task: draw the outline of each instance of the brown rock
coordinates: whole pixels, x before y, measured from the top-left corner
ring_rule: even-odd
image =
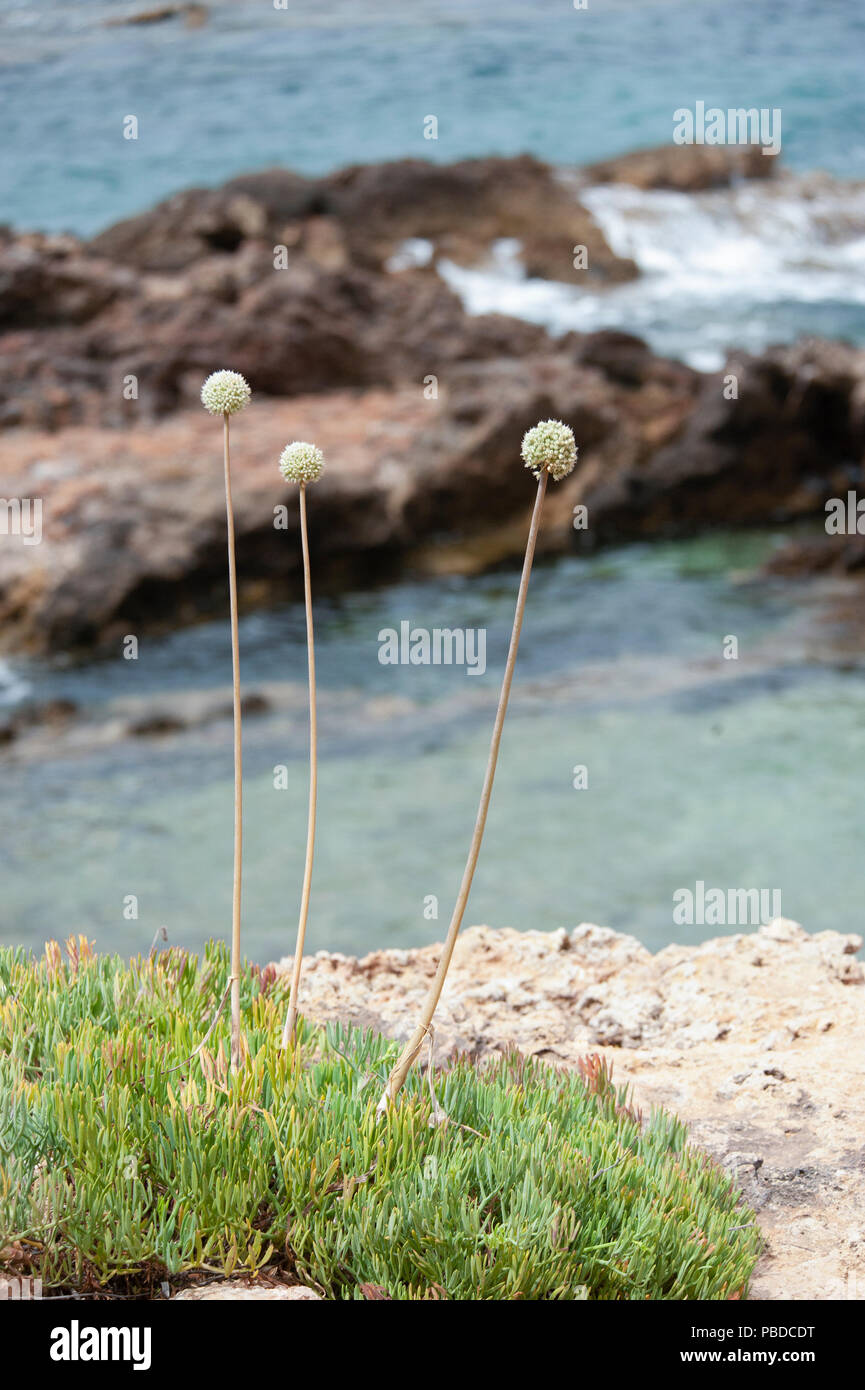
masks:
[[[86,324],[124,293],[130,293],[135,283],[132,274],[108,262],[88,256],[73,238],[32,234],[15,238],[9,232],[0,234],[0,332],[24,328],[43,328]]]
[[[236,251],[246,238],[267,236],[270,223],[263,203],[242,190],[193,188],[174,195],[147,212],[115,224],[91,240],[88,248],[92,254],[140,270],[164,272],[181,270],[215,251]],[[304,187],[308,181],[292,176]]]
[[[550,344],[544,329],[495,315],[475,318],[466,314],[457,296],[436,275],[415,271],[393,276],[352,269],[332,269],[343,257],[322,219],[317,219],[318,238],[309,255],[298,255],[276,270],[269,245],[248,239],[234,255],[220,252],[199,260],[183,275],[133,277],[108,264],[104,312],[74,328],[68,317],[51,332],[12,331],[0,336],[0,354],[4,367],[0,391],[0,424],[51,429],[77,423],[116,425],[161,417],[182,406],[196,404],[202,378],[228,361],[248,378],[255,392],[283,396],[339,387],[394,383],[440,373],[453,362],[505,354],[516,356]],[[26,305],[23,298],[8,300],[10,316]],[[125,386],[134,380],[135,399],[125,398]]]
[[[825,499],[845,488],[852,469],[865,450],[865,434],[855,408],[856,394],[865,378],[865,352],[845,345],[811,339],[755,357],[739,353],[730,358],[721,373],[694,379],[698,393],[688,409],[676,417],[670,402],[657,401],[657,408],[645,421],[643,453],[632,459],[624,456],[587,490],[585,500],[595,509],[601,538],[688,531],[710,515],[728,523],[760,524],[823,513]],[[724,380],[732,374],[738,379],[738,399],[724,399]]]
[[[298,562],[292,498],[279,479],[274,463],[288,438],[314,438],[328,457],[328,472],[316,493],[315,562],[319,583],[339,587],[395,573],[398,563],[433,572],[467,572],[521,555],[532,492],[515,456],[522,433],[540,418],[558,417],[572,425],[581,446],[578,468],[548,496],[540,551],[565,551],[588,537],[573,530],[573,507],[588,506],[591,541],[683,531],[715,521],[744,523],[821,513],[827,488],[840,487],[859,442],[853,401],[864,354],[815,342],[729,363],[739,376],[739,400],[725,401],[719,376],[707,377],[650,354],[638,340],[622,334],[571,335],[555,350],[534,350],[520,360],[493,356],[506,321],[472,320],[470,327],[436,279],[397,277],[395,312],[406,361],[432,351],[427,331],[450,353],[438,399],[425,399],[419,382],[395,389],[308,395],[285,403],[258,396],[237,426],[235,501],[243,604],[264,604],[296,593]],[[116,431],[74,427],[50,435],[22,432],[7,437],[5,460],[9,495],[43,498],[43,541],[36,547],[11,539],[0,551],[0,629],[5,646],[41,651],[111,643],[124,631],[177,625],[224,609],[224,517],[213,422],[199,408],[154,425]],[[203,378],[155,322],[144,352],[154,352],[152,390],[193,395]],[[368,328],[366,360],[336,330],[318,340],[323,372],[330,353],[353,355],[359,378],[386,346],[378,327]],[[267,384],[279,385],[266,359],[279,334],[246,345]],[[204,345],[222,310],[188,325]],[[288,534],[273,529],[274,506],[289,506]],[[244,369],[244,339],[239,335],[230,362]],[[332,293],[349,297],[346,279],[336,275]],[[326,273],[308,268],[310,292]],[[381,289],[361,285],[374,298]]]
[[[77,426],[46,436],[23,433],[8,438],[7,479],[10,494],[44,498],[42,544],[29,547],[13,536],[0,549],[0,608],[5,640],[14,646],[45,650],[111,643],[130,631],[176,626],[212,611],[225,610],[225,526],[219,430],[200,408],[155,427],[110,432]],[[400,515],[387,501],[411,442],[430,421],[430,407],[417,389],[400,393],[373,392],[360,399],[351,394],[308,398],[300,412],[288,403],[257,401],[239,422],[234,475],[241,600],[252,585],[256,602],[293,592],[299,564],[296,516],[297,496],[281,480],[275,463],[287,439],[314,437],[333,462],[316,493],[320,520],[314,535],[317,566],[324,580],[331,564],[345,581],[398,543]],[[283,503],[289,510],[288,531],[274,529],[274,507]],[[391,469],[389,486],[376,474]]]
[[[315,180],[279,168],[233,179],[220,189],[189,189],[81,244],[73,237],[0,236],[0,427],[56,428],[75,423],[120,425],[192,404],[198,376],[229,361],[248,376],[255,390],[279,395],[420,379],[454,362],[550,350],[550,341],[540,328],[495,316],[472,320],[432,268],[444,256],[468,265],[482,263],[500,238],[516,239],[527,272],[576,284],[614,284],[637,274],[634,264],[615,255],[579,198],[579,181],[528,156],[466,160],[447,166],[414,159],[346,169]],[[688,186],[726,177],[754,152],[674,146],[592,168],[592,178],[634,176],[655,187],[669,164],[679,180],[689,160]],[[639,350],[610,337],[602,370],[627,385],[641,370]],[[384,269],[407,237],[431,242],[431,267],[389,274]],[[580,244],[588,249],[588,269],[575,271],[572,252]]]
[[[341,171],[322,181],[322,200],[329,211],[341,221],[354,258],[360,264],[379,269],[405,239],[415,237],[432,241],[435,256],[446,256],[466,265],[484,260],[496,239],[517,238],[522,244],[522,258],[529,274],[575,283],[579,276],[598,283],[615,283],[635,277],[637,271],[632,261],[615,256],[588,211],[581,205],[573,189],[548,166],[528,155],[511,158],[482,158],[444,165],[409,159],[378,165],[355,166]],[[576,272],[573,266],[573,247],[579,243],[588,247],[588,270]]]
[[[670,145],[641,150],[588,166],[581,172],[589,183],[628,183],[644,189],[672,189],[685,192],[695,192],[728,185],[738,178],[766,179],[774,176],[778,158],[764,155],[761,148],[755,145],[735,146]]]
[[[307,179],[288,170],[274,169],[237,177],[218,190],[192,189],[169,198],[149,212],[127,219],[94,238],[89,246],[97,255],[148,271],[180,271],[214,251],[234,252],[247,237],[261,238],[333,270],[349,264],[379,273],[404,240],[415,237],[431,240],[435,256],[448,256],[462,263],[476,263],[488,255],[495,240],[509,236],[523,242],[523,258],[529,273],[574,282],[577,276],[599,283],[615,283],[637,275],[632,261],[615,256],[589,212],[581,204],[572,182],[565,182],[552,168],[529,156],[465,160],[448,166],[417,159],[350,167],[319,179]],[[588,270],[574,272],[573,247],[579,243],[588,247]]]

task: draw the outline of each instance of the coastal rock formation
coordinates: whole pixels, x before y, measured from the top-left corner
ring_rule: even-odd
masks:
[[[757,1214],[767,1244],[752,1281],[751,1297],[770,1299],[862,1298],[865,1294],[865,1169],[862,1145],[865,1099],[849,1058],[865,1049],[865,989],[858,936],[828,931],[810,935],[794,922],[779,918],[762,927],[693,946],[671,945],[653,956],[634,938],[589,924],[547,933],[471,927],[459,939],[438,1014],[433,1042],[436,1067],[460,1050],[481,1057],[511,1045],[559,1066],[572,1066],[587,1052],[600,1051],[611,1061],[617,1082],[630,1084],[637,1107],[664,1104],[688,1122],[694,1139],[734,1173]],[[320,951],[304,965],[303,1005],[311,1018],[350,1021],[402,1039],[411,1031],[436,965],[439,947],[379,951],[360,959]]]
[[[612,161],[587,174],[563,173],[530,156],[475,159],[444,165],[414,159],[347,168],[317,179],[279,168],[237,177],[220,188],[181,191],[151,210],[112,226],[86,243],[71,236],[0,232],[0,428],[53,429],[79,423],[116,427],[158,417],[194,402],[198,376],[228,360],[249,378],[254,390],[277,396],[420,380],[457,362],[549,350],[550,340],[541,328],[495,315],[472,319],[435,271],[440,261],[482,265],[504,239],[512,245],[529,275],[598,289],[636,276],[635,263],[614,253],[579,196],[581,178],[646,180],[645,167],[677,170],[681,186],[700,187],[739,166],[726,150],[672,147]],[[574,270],[574,249],[586,247],[586,267]],[[763,174],[746,162],[740,172]]]
[[[520,243],[518,254],[528,274],[573,284],[578,275],[591,285],[619,283],[637,276],[636,264],[613,253],[589,212],[581,205],[572,185],[541,161],[527,155],[506,159],[474,159],[444,166],[416,160],[350,168],[327,178],[322,191],[325,205],[343,228],[351,253],[360,263],[381,267],[411,237],[432,242],[432,261],[442,257],[467,265],[482,263],[496,242],[507,237]],[[574,245],[586,246],[587,270],[574,272]]]
[[[806,343],[776,352],[775,358],[786,365],[792,363],[801,383],[800,394],[802,406],[815,421],[820,421],[829,438],[842,445],[848,466],[834,474],[835,488],[821,491],[819,510],[828,524],[825,534],[789,542],[772,558],[770,572],[791,576],[801,576],[817,574],[858,575],[865,569],[865,517],[856,509],[863,496],[862,482],[865,469],[865,351],[852,349],[843,344]],[[825,505],[833,500],[842,504],[842,520],[831,521]]]
[[[263,241],[248,241],[236,254],[214,253],[173,276],[138,275],[111,262],[87,258],[80,247],[64,238],[32,238],[0,244],[0,359],[4,366],[0,397],[0,426],[51,430],[78,423],[113,428],[157,419],[196,402],[202,376],[226,360],[249,379],[255,391],[282,398],[322,390],[398,383],[444,372],[452,363],[506,354],[519,358],[550,342],[542,328],[498,315],[475,317],[466,314],[457,296],[435,275],[418,270],[378,275],[355,268],[329,270],[303,256],[293,257],[283,270],[274,271],[272,248]],[[30,289],[40,299],[36,326],[28,306]]]
[[[88,322],[122,295],[132,293],[137,279],[132,271],[91,256],[73,236],[33,234],[17,235],[0,228],[0,332],[80,325]]]
[[[668,189],[684,192],[700,192],[708,189],[728,186],[737,179],[767,179],[774,176],[778,162],[776,158],[765,156],[760,145],[670,145],[636,151],[588,166],[581,172],[589,183],[627,183],[643,189]]]
[[[770,349],[760,357],[734,352],[720,373],[703,376],[684,427],[633,466],[624,465],[605,472],[590,496],[600,515],[601,536],[649,534],[703,525],[708,518],[739,524],[763,524],[823,514],[825,501],[859,477],[865,453],[865,351],[840,343],[808,338],[791,346]]]
[[[739,400],[724,400],[722,376],[705,376],[654,355],[637,338],[612,332],[569,336],[554,348],[515,359],[495,355],[452,364],[441,377],[439,396],[428,400],[419,384],[295,397],[286,401],[257,397],[236,428],[235,503],[243,605],[250,607],[295,594],[299,567],[295,494],[281,482],[275,461],[288,438],[313,438],[325,451],[329,468],[316,493],[311,541],[319,586],[336,588],[394,575],[400,567],[423,573],[470,572],[520,555],[533,494],[516,454],[521,434],[541,417],[556,416],[571,424],[580,443],[579,467],[548,499],[539,549],[546,554],[628,537],[676,533],[711,523],[749,523],[821,513],[825,496],[843,485],[863,446],[855,402],[863,371],[863,354],[842,346],[814,343],[731,362],[739,376]],[[107,644],[126,632],[180,625],[225,608],[224,522],[218,430],[199,408],[171,415],[164,422],[113,430],[76,425],[51,433],[11,431],[3,443],[7,495],[42,500],[42,542],[37,545],[10,535],[0,550],[0,630],[6,650],[52,651]],[[587,507],[588,529],[574,530],[576,506]]]
[[[573,245],[584,244],[588,252],[588,279],[594,283],[615,283],[637,275],[633,262],[616,256],[572,187],[549,166],[530,156],[470,159],[447,165],[417,159],[353,166],[316,180],[277,168],[234,178],[219,190],[193,189],[174,196],[145,214],[125,220],[94,238],[89,247],[96,255],[146,271],[179,271],[216,251],[234,253],[246,239],[259,238],[336,270],[350,265],[379,274],[405,241],[419,237],[431,243],[431,260],[444,256],[467,265],[484,259],[497,239],[516,238],[522,242],[524,263],[531,274],[574,282]]]
[[[588,252],[587,278],[594,284],[613,284],[636,276],[634,262],[615,255],[579,197],[580,184],[615,182],[693,192],[729,184],[736,178],[768,178],[778,162],[764,157],[758,147],[669,146],[639,151],[575,171],[558,171],[531,156],[473,158],[445,165],[415,158],[351,167],[315,179],[277,168],[237,176],[217,190],[196,188],[174,195],[147,212],[122,221],[94,237],[88,247],[96,255],[143,271],[178,272],[214,252],[235,253],[248,238],[280,244],[334,270],[350,264],[380,273],[403,242],[417,237],[432,243],[432,261],[443,255],[464,265],[482,262],[497,239],[516,238],[522,243],[521,257],[530,274],[574,283],[573,245],[584,244]]]
[[[0,549],[0,625],[10,648],[51,651],[108,642],[128,631],[177,626],[206,614],[214,593],[224,598],[224,501],[221,495],[221,447],[218,426],[199,408],[152,427],[110,431],[77,426],[47,435],[25,432],[8,437],[7,486],[12,495],[43,497],[43,538],[37,546],[13,536]],[[314,542],[349,575],[359,547],[372,554],[387,547],[393,524],[387,504],[387,460],[404,452],[430,416],[419,392],[318,395],[302,402],[263,402],[244,416],[243,448],[235,448],[234,494],[242,600],[246,604],[286,593],[297,564],[297,491],[284,484],[276,468],[279,455],[289,438],[313,437],[325,448],[330,466],[317,494],[318,518],[312,525]],[[289,511],[287,530],[274,528],[274,507],[285,504]]]
[[[395,574],[399,565],[421,573],[470,572],[520,555],[532,493],[516,455],[521,434],[541,417],[559,416],[575,429],[580,466],[548,499],[540,548],[547,553],[715,524],[762,523],[817,514],[860,468],[865,436],[865,353],[815,340],[755,357],[735,354],[722,373],[705,375],[654,355],[640,338],[615,330],[552,338],[539,326],[500,315],[471,316],[434,268],[437,258],[477,262],[504,236],[518,241],[531,274],[573,276],[558,260],[580,239],[589,244],[592,272],[609,283],[633,273],[594,238],[571,179],[528,156],[437,165],[415,159],[346,169],[316,180],[278,169],[236,178],[218,190],[189,190],[83,244],[71,236],[0,233],[0,430],[4,430],[4,496],[42,504],[42,543],[10,534],[0,549],[0,645],[39,653],[110,643],[120,632],[183,623],[223,609],[224,529],[215,432],[197,402],[202,378],[225,363],[246,375],[255,393],[236,456],[239,559],[247,607],[295,593],[298,561],[292,497],[276,477],[275,458],[290,438],[313,438],[328,454],[328,475],[317,493],[313,543],[319,584],[337,587]],[[614,160],[586,177],[631,178],[656,185],[669,165],[693,181],[755,171],[727,149],[674,147]],[[430,264],[391,268],[401,247],[422,237]],[[274,529],[274,507],[287,504],[287,536]],[[585,526],[574,528],[576,507],[586,507]]]

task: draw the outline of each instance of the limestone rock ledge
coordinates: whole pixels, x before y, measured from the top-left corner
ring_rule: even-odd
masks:
[[[795,922],[778,918],[759,929],[689,945],[672,945],[653,955],[633,937],[590,924],[548,933],[476,926],[466,930],[459,940],[435,1027],[436,1065],[461,1049],[480,1056],[509,1045],[567,1067],[588,1051],[600,1051],[612,1062],[616,1081],[631,1084],[637,1106],[665,1105],[689,1124],[693,1139],[736,1175],[748,1201],[755,1207],[767,1244],[752,1281],[752,1299],[865,1299],[865,1089],[861,1083],[865,1050],[865,971],[856,956],[863,939],[835,932],[808,933]],[[304,965],[301,1008],[318,1019],[341,1019],[404,1038],[415,1022],[438,957],[438,945],[410,950],[379,950],[361,959],[320,951]],[[290,957],[276,967],[290,969]]]

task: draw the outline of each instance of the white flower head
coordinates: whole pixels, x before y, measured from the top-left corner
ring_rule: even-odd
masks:
[[[577,459],[577,451],[573,431],[561,421],[550,419],[539,423],[524,435],[521,452],[526,467],[530,469],[538,479],[545,470],[554,480],[561,480],[574,469]]]
[[[300,441],[295,441],[288,445],[281,454],[279,464],[282,475],[288,481],[303,485],[316,481],[321,476],[324,466],[323,452],[311,443]]]
[[[241,410],[248,404],[251,397],[251,389],[243,376],[238,373],[222,369],[210,375],[203,384],[201,391],[201,400],[206,409],[213,414],[234,414]]]

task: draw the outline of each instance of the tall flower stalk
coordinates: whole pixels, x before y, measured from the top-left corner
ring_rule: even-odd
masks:
[[[282,1047],[286,1049],[294,1039],[297,1021],[300,980],[311,890],[316,820],[317,784],[317,726],[315,660],[306,500],[306,487],[321,476],[324,465],[322,452],[312,444],[296,441],[286,447],[280,458],[280,471],[287,481],[298,484],[301,540],[303,565],[308,664],[310,753],[308,823],[303,885],[293,964],[289,1004],[282,1034]]]
[[[522,441],[522,459],[537,479],[538,485],[529,531],[504,676],[497,708],[484,780],[477,815],[466,864],[453,914],[437,969],[424,1003],[420,1020],[390,1074],[378,1107],[380,1113],[396,1098],[431,1031],[432,1020],[441,995],[466,907],[479,855],[489,808],[499,749],[517,656],[529,582],[548,479],[561,480],[573,470],[577,455],[573,432],[560,421],[546,420],[527,432]]]
[[[241,941],[242,819],[242,747],[237,586],[234,519],[231,488],[229,419],[231,415],[240,411],[248,404],[251,394],[248,384],[240,374],[229,371],[218,371],[206,379],[201,391],[202,402],[209,413],[223,416],[224,465],[232,658],[234,745],[234,844],[232,922],[230,966],[230,1013],[231,1023],[230,1068],[233,1073],[239,1070],[241,1061],[240,997]]]

